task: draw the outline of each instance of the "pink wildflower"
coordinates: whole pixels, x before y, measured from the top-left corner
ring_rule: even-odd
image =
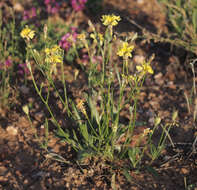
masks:
[[[29,10],[24,10],[23,16],[23,20],[28,20],[33,18],[37,16],[36,12],[36,8],[34,7],[33,7]]]
[[[59,46],[63,48],[62,49],[66,50],[67,52],[71,47],[73,42],[74,44],[76,41],[77,35],[79,35],[75,32],[76,30],[76,28],[72,27],[71,30],[72,31],[67,33],[63,36],[62,36],[61,40],[59,42]]]
[[[59,4],[54,0],[45,0],[44,3],[46,6],[47,11],[49,14],[53,14],[57,13],[60,8]]]
[[[84,9],[85,7],[85,2],[86,4],[87,0],[71,0],[71,4],[73,9],[76,11],[80,11]]]
[[[22,75],[27,74],[31,73],[30,72],[28,68],[26,63],[22,64],[19,64],[18,66],[19,68],[18,73]]]

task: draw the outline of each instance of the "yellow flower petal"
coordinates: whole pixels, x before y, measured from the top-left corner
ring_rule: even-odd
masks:
[[[33,39],[34,35],[35,35],[35,31],[31,30],[27,25],[21,32],[20,34],[22,38],[26,38],[28,40]]]
[[[51,51],[50,50],[49,48],[45,48],[45,52],[48,56],[49,55]]]
[[[101,20],[103,23],[103,25],[108,26],[116,26],[121,19],[120,16],[116,16],[113,14],[111,15],[103,15],[101,19]]]
[[[151,66],[148,65],[147,68],[147,72],[151,74],[155,73],[154,72]]]
[[[61,49],[60,46],[56,45],[54,45],[51,49],[52,52],[54,53],[60,50]]]
[[[95,44],[96,42],[97,44],[97,40],[96,37],[94,33],[91,33],[90,36],[93,40]]]
[[[123,57],[132,57],[131,51],[132,52],[134,48],[134,46],[132,45],[128,46],[130,45],[126,42],[123,42],[122,44],[122,48],[120,49],[119,50],[117,53],[118,56]]]
[[[86,37],[84,33],[79,34],[77,37],[77,38],[81,40],[85,40]]]
[[[139,66],[136,66],[137,71],[140,72],[143,70],[143,67],[138,65]]]
[[[102,34],[100,33],[98,33],[98,35],[100,42],[101,47],[102,46],[104,39]]]
[[[141,75],[145,75],[147,73],[153,74],[154,72],[152,68],[153,67],[151,67],[149,62],[147,63],[145,62],[140,65],[136,66],[137,71],[141,73]]]

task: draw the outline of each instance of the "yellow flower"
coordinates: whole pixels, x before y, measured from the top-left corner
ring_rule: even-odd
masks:
[[[27,25],[21,32],[20,34],[22,38],[26,38],[28,40],[33,39],[34,35],[35,35],[35,31],[31,30]]]
[[[128,46],[130,45],[126,42],[124,42],[122,43],[122,47],[117,53],[117,55],[121,57],[128,57],[126,58],[131,57],[132,57],[132,54],[131,53],[134,48],[134,46],[132,45]]]
[[[59,55],[49,55],[51,56],[46,56],[48,57],[44,60],[47,62],[52,63],[62,63],[62,57]]]
[[[100,33],[98,33],[98,35],[100,42],[101,47],[102,46],[104,39],[102,34]]]
[[[54,54],[58,54],[61,50],[60,46],[56,45],[55,45],[51,48],[45,48],[45,51],[46,55],[49,55],[52,54],[50,55]]]
[[[86,35],[83,33],[82,33],[78,35],[77,38],[83,41],[84,40],[86,39]]]
[[[51,63],[62,63],[62,56],[60,55],[61,51],[61,48],[57,45],[55,45],[51,48],[45,48],[46,57],[45,61]]]
[[[87,39],[86,41],[86,37],[85,33],[82,33],[78,35],[77,38],[82,41],[82,42],[87,50],[89,49]]]
[[[136,81],[136,76],[129,75],[128,79],[129,77],[129,80],[134,81]]]
[[[62,61],[62,57],[59,55],[55,55],[51,56],[51,62],[56,63],[61,63]]]
[[[86,117],[87,115],[87,114],[86,110],[84,106],[84,99],[83,101],[82,99],[78,101],[77,107]]]
[[[145,128],[147,129],[144,129],[142,136],[145,136],[149,134],[149,133],[153,133],[152,129],[151,131],[150,128]]]
[[[139,72],[143,75],[145,75],[147,73],[153,74],[154,72],[152,68],[153,67],[151,67],[149,62],[147,63],[145,62],[140,65],[136,66],[137,71]]]
[[[55,53],[59,51],[60,50],[61,50],[60,46],[56,45],[54,45],[51,49],[52,52]]]
[[[49,63],[49,65],[47,64],[49,67],[47,68],[50,74],[54,73],[55,75],[57,74],[57,70],[56,65],[58,63],[63,63],[63,56],[62,52],[63,50],[57,45],[55,45],[50,48],[45,48],[45,50],[44,50],[46,55],[45,56],[45,62],[48,63]]]
[[[96,42],[97,44],[97,40],[96,37],[94,33],[91,33],[90,36],[93,40],[95,44]]]
[[[138,80],[137,76],[133,75],[135,76],[131,75],[127,75],[127,76],[123,74],[122,73],[122,77],[125,83],[127,84],[131,82],[133,83],[134,81],[134,83],[138,82]]]
[[[101,20],[103,23],[103,25],[108,26],[116,26],[121,19],[120,16],[116,16],[113,14],[111,15],[103,15],[101,19]]]
[[[98,39],[100,44],[102,46],[104,39],[102,34],[100,33],[97,34],[97,36],[93,33],[91,33],[90,36],[93,40],[95,44],[96,43],[97,45]]]
[[[48,48],[45,48],[45,52],[47,56],[48,55],[51,53],[51,50]]]

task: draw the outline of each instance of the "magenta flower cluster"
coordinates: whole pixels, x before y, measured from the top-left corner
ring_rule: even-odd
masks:
[[[7,58],[7,61],[6,59],[4,63],[0,63],[0,69],[8,69],[12,66],[12,62],[10,58]]]
[[[78,34],[76,32],[76,28],[72,27],[71,30],[71,32],[69,32],[62,36],[61,40],[59,42],[59,46],[63,49],[67,51],[69,50],[72,45],[72,43],[75,43],[76,41],[76,39]]]
[[[80,11],[84,9],[85,7],[85,2],[86,4],[87,0],[71,0],[71,4],[73,9],[76,11]]]
[[[5,65],[7,68],[11,67],[12,63],[11,59],[9,58],[5,61]]]
[[[27,74],[31,73],[30,72],[28,68],[26,63],[22,63],[24,64],[19,64],[18,67],[18,74],[22,75]]]
[[[60,8],[59,4],[55,1],[57,0],[44,0],[44,3],[47,9],[47,12],[50,14],[54,14],[58,12]]]
[[[27,20],[35,18],[37,16],[36,11],[36,9],[37,8],[33,7],[29,10],[24,10],[23,16],[23,20]]]

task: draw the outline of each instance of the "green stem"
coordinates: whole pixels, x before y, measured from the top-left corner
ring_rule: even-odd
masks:
[[[67,93],[66,85],[64,72],[63,61],[61,64],[62,81],[64,88],[64,92],[65,104],[63,105],[66,105],[66,108],[69,116],[71,114],[70,110],[68,106],[68,102]]]

